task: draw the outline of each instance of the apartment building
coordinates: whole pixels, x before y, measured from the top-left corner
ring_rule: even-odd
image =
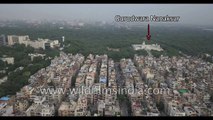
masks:
[[[70,102],[62,102],[58,110],[58,115],[61,116],[74,116],[75,115],[75,111],[77,104],[76,102],[72,101]]]
[[[13,45],[17,43],[18,44],[26,44],[29,39],[29,36],[27,35],[20,36],[14,35],[9,35],[7,36],[8,44],[9,45]]]
[[[88,107],[87,104],[87,99],[86,95],[80,95],[78,99],[77,104],[75,111],[75,114],[73,115],[78,116],[86,116],[88,111],[87,108]]]
[[[29,106],[29,101],[25,99],[20,99],[16,100],[16,102],[14,104],[13,108],[15,113],[17,112],[21,112],[26,111]]]

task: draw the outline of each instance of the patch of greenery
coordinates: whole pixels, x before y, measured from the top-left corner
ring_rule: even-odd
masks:
[[[42,68],[43,68],[49,65],[50,64],[50,60],[46,60],[39,58],[40,57],[33,59],[36,61],[31,61],[29,56],[28,55],[29,53],[33,53],[35,52],[34,48],[27,46],[29,47],[25,47],[24,45],[15,44],[15,45],[11,47],[5,46],[0,47],[0,56],[6,55],[9,57],[14,57],[14,61],[15,61],[14,65],[8,64],[5,63],[0,61],[1,67],[1,69],[4,69],[6,70],[6,73],[1,75],[1,77],[8,75],[8,79],[7,81],[0,84],[0,96],[8,95],[12,95],[14,94],[22,88],[23,86],[28,84],[28,80],[31,75],[35,73]],[[54,53],[56,51],[52,50],[48,50],[43,53],[48,53],[48,51],[50,55],[53,54],[53,56],[58,55]],[[22,70],[17,69],[20,67],[24,67],[24,69]],[[8,67],[8,69],[7,69],[4,68]]]

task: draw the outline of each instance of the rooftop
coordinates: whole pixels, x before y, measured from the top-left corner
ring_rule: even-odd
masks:
[[[188,93],[188,90],[186,89],[180,89],[177,91],[181,94]]]
[[[1,97],[0,100],[2,101],[6,101],[10,99],[9,97]]]

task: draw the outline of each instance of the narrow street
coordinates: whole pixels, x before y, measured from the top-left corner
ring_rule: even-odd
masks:
[[[119,64],[117,61],[115,64],[116,77],[116,81],[118,86],[118,88],[123,88],[124,86],[124,82],[125,82],[122,75],[120,69],[119,68]],[[126,99],[124,100],[119,100],[120,107],[121,111],[121,116],[129,116],[128,113],[128,108]]]

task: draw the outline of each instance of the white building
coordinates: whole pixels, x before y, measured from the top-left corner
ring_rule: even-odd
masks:
[[[8,77],[6,76],[0,79],[0,84],[6,81],[7,81]]]
[[[180,108],[179,104],[181,104],[177,101],[173,100],[171,101],[169,101],[168,104],[168,114],[171,116],[186,116],[186,115],[185,111],[181,108]]]
[[[8,45],[14,45],[16,43],[20,44],[24,44],[26,46],[30,46],[36,49],[43,48],[41,49],[46,49],[47,45],[48,46],[52,48],[56,47],[54,46],[59,46],[59,41],[57,40],[53,40],[38,38],[38,40],[30,40],[28,35],[23,36],[9,35],[8,36]]]
[[[4,57],[6,58],[1,58],[2,61],[7,62],[7,64],[14,64],[14,57]]]
[[[144,41],[143,44],[134,44],[132,45],[134,50],[144,50],[142,49],[146,50],[150,50],[163,51],[163,49],[159,46],[161,45],[156,44],[146,45]]]
[[[62,102],[58,110],[58,115],[61,116],[74,116],[75,112],[75,109],[77,105],[76,102],[72,101],[70,102]]]
[[[160,116],[160,114],[157,110],[157,112],[147,112],[147,116]]]
[[[29,40],[29,36],[27,35],[21,36],[13,35],[9,35],[7,36],[8,40],[8,45],[14,45],[16,43],[21,44],[25,44],[27,43],[25,42]]]
[[[55,109],[53,105],[43,104],[37,104],[33,103],[26,111],[27,112],[25,112],[27,116],[54,116],[55,112]]]
[[[40,49],[39,48],[45,49],[45,43],[46,43],[49,41],[45,39],[39,39],[35,41],[30,41],[30,40],[27,42],[26,42],[25,46],[29,46],[28,45],[36,49]]]
[[[53,105],[47,105],[49,104],[41,106],[43,107],[41,112],[41,116],[54,116],[55,112],[55,109]]]
[[[27,55],[31,57],[31,61],[34,61],[32,60],[36,57],[42,57],[43,60],[44,58],[46,55],[47,54],[41,54],[35,53],[37,54],[29,54]]]
[[[0,110],[0,116],[14,116],[13,111],[13,106],[7,106],[1,109]]]
[[[63,35],[62,37],[62,42],[66,41],[65,40],[65,37]]]
[[[28,116],[41,116],[40,111],[41,113],[42,108],[42,105],[36,104],[34,103],[25,111],[27,117]]]

